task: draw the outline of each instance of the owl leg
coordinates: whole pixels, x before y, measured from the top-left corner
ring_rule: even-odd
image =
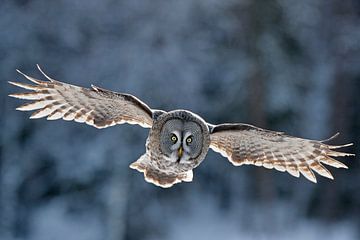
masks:
[[[162,171],[149,164],[150,160],[146,153],[144,154],[135,162],[130,165],[130,168],[138,170],[139,172],[143,172],[146,181],[152,183],[157,186],[163,187],[164,188],[168,188],[172,186],[177,183],[184,181],[185,182],[191,182],[193,177],[193,173],[192,170],[190,170],[186,172],[177,174],[173,173],[170,173]]]

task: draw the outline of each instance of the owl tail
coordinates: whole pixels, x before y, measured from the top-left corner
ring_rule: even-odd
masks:
[[[132,163],[130,166],[130,168],[137,170],[144,173],[144,176],[146,181],[154,184],[154,185],[166,188],[172,187],[174,184],[182,182],[182,181],[187,182],[191,182],[193,178],[193,174],[192,170],[183,173],[177,174],[164,172],[157,169],[150,164],[149,164],[151,160],[147,154],[143,154],[137,161]]]

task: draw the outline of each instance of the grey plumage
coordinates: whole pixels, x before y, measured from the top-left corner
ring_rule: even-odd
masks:
[[[193,176],[192,170],[200,164],[204,159],[208,151],[210,143],[210,138],[209,129],[205,121],[198,116],[188,111],[182,110],[176,110],[161,115],[156,119],[154,119],[153,126],[150,131],[146,146],[146,154],[142,156],[139,160],[130,165],[130,167],[144,173],[145,179],[150,182],[163,187],[169,187],[176,183],[183,181],[191,181]],[[161,150],[161,142],[160,138],[164,125],[170,121],[181,121],[182,123],[186,123],[190,122],[198,124],[201,132],[198,133],[202,136],[200,144],[201,148],[200,153],[193,158],[186,160],[173,159]],[[176,154],[177,148],[175,152]]]
[[[132,95],[114,92],[94,86],[90,89],[67,84],[48,77],[38,66],[41,73],[46,77],[48,81],[41,81],[19,72],[35,85],[15,82],[8,83],[30,91],[31,92],[11,94],[8,96],[33,101],[16,108],[21,111],[29,111],[36,110],[29,118],[38,118],[45,117],[49,120],[61,119],[82,122],[98,128],[103,128],[124,123],[137,124],[151,129],[146,142],[146,152],[136,161],[130,165],[130,167],[144,173],[145,180],[161,187],[169,187],[182,181],[189,182],[193,180],[193,171],[205,158],[209,148],[228,158],[233,165],[238,166],[245,164],[250,164],[280,171],[287,172],[294,176],[299,177],[300,173],[313,182],[317,182],[313,171],[325,177],[333,179],[332,175],[322,164],[329,165],[338,168],[348,168],[343,164],[332,157],[352,156],[352,154],[335,151],[336,149],[353,145],[349,144],[337,146],[328,145],[323,141],[318,141],[298,138],[244,124],[226,124],[214,125],[206,123],[201,117],[189,111],[183,110],[177,110],[168,112],[152,109],[140,100]]]

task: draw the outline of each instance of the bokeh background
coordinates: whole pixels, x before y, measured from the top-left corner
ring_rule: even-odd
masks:
[[[0,239],[61,240],[104,240],[141,239],[147,240],[220,239],[360,239],[360,54],[360,2],[356,0],[282,0],[272,1],[250,0],[154,0],[150,1],[128,0],[47,1],[43,0],[0,0]],[[306,138],[326,139],[338,131],[342,133],[333,143],[355,142],[345,151],[357,153],[357,157],[341,159],[350,169],[330,169],[335,177],[334,181],[319,177],[316,185],[302,178],[297,179],[287,174],[251,166],[234,167],[223,157],[210,151],[206,160],[196,169],[193,182],[180,184],[165,190],[146,183],[141,174],[127,167],[145,151],[145,141],[148,130],[136,126],[122,125],[100,131],[87,125],[64,121],[28,120],[29,113],[22,113],[14,110],[21,102],[6,95],[19,90],[7,84],[8,80],[26,81],[14,70],[18,68],[32,76],[41,77],[35,66],[38,62],[50,76],[63,81],[83,86],[93,84],[116,91],[134,94],[154,108],[169,110],[180,108],[188,109],[198,113],[211,123],[244,122]]]

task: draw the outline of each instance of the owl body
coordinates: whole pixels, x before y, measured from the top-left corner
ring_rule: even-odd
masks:
[[[331,145],[324,143],[336,137],[321,141],[312,140],[289,136],[283,133],[263,129],[247,124],[238,123],[213,125],[206,122],[196,114],[185,110],[176,110],[168,112],[153,109],[133,95],[115,92],[97,87],[85,88],[61,82],[53,79],[46,75],[38,66],[39,70],[48,81],[39,80],[19,72],[33,84],[14,82],[8,82],[16,86],[30,91],[30,92],[10,94],[9,96],[20,99],[31,100],[31,102],[21,105],[17,110],[24,111],[36,110],[29,118],[41,118],[45,117],[49,120],[63,119],[67,121],[74,121],[87,124],[100,129],[124,123],[135,124],[150,129],[146,144],[146,152],[136,161],[132,163],[130,167],[144,173],[145,180],[161,187],[170,187],[182,181],[188,182],[192,181],[194,169],[204,160],[209,148],[227,158],[234,166],[238,166],[250,164],[289,173],[298,178],[300,173],[312,182],[316,182],[315,172],[325,177],[333,179],[332,175],[323,164],[339,168],[347,168],[347,166],[332,157],[352,156],[353,154],[341,152],[336,149],[349,146],[353,144]]]
[[[184,181],[192,181],[192,169],[196,168],[206,157],[210,143],[210,135],[209,128],[205,121],[199,116],[189,111],[183,110],[175,110],[170,112],[158,112],[154,114],[153,125],[149,132],[149,135],[146,142],[146,153],[137,161],[130,165],[130,167],[144,173],[146,180],[155,184],[163,186],[172,185],[177,182]]]

